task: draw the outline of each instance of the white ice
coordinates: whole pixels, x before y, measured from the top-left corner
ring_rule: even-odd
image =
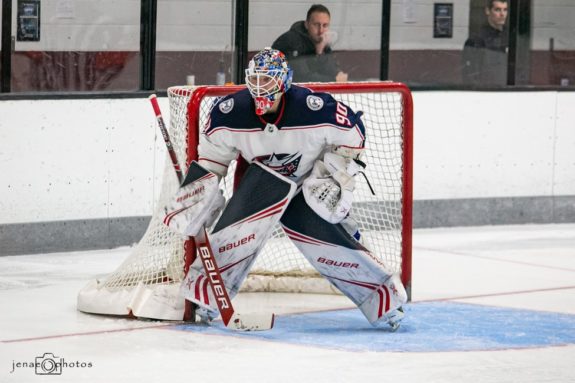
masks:
[[[549,347],[492,351],[436,352],[354,352],[272,342],[227,335],[211,335],[180,331],[168,324],[88,315],[76,311],[76,295],[86,282],[114,270],[130,251],[127,247],[114,250],[0,257],[0,382],[235,382],[331,382],[538,382],[575,382],[575,344]],[[558,224],[429,229],[415,230],[413,240],[413,302],[446,301],[525,309],[575,315],[575,224]],[[350,307],[349,301],[340,296],[273,294],[242,294],[236,298],[237,308],[256,305],[279,314]],[[70,362],[90,362],[92,367],[66,368],[59,376],[41,376],[17,363],[30,362],[45,353],[51,353]]]

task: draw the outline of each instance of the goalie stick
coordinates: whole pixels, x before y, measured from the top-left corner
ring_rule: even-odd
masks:
[[[222,279],[220,270],[213,254],[205,227],[203,227],[197,235],[193,238],[196,245],[197,253],[201,260],[205,272],[207,276],[221,316],[225,326],[230,329],[244,331],[268,330],[272,328],[274,323],[275,314],[251,314],[241,315],[234,310],[231,300]],[[149,98],[153,108],[177,177],[180,184],[183,182],[183,175],[167,130],[163,119],[156,95],[152,94]]]
[[[262,330],[267,330],[272,328],[274,323],[274,314],[257,314],[241,315],[234,310],[232,303],[224,284],[222,277],[211,248],[206,229],[203,227],[199,234],[194,237],[198,250],[198,254],[201,260],[223,321],[226,327],[231,329],[247,331]]]
[[[179,184],[181,184],[183,180],[183,176],[177,157],[170,139],[169,134],[164,121],[162,115],[156,95],[152,93],[149,98],[155,113],[158,125],[160,129],[167,149],[178,180]]]

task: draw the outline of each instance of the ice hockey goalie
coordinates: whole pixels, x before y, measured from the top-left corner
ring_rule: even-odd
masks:
[[[329,95],[291,84],[292,72],[282,52],[267,48],[253,56],[246,71],[246,89],[222,98],[212,108],[207,124],[203,129],[199,150],[199,160],[191,168],[194,173],[183,185],[166,212],[166,224],[184,235],[193,235],[202,226],[216,219],[210,234],[210,241],[230,296],[235,295],[275,224],[279,221],[285,232],[313,267],[357,306],[372,325],[397,327],[403,316],[402,306],[407,300],[407,295],[398,275],[392,273],[362,244],[360,231],[348,215],[352,209],[355,177],[364,164],[360,161],[367,134],[360,115]],[[195,261],[182,286],[183,295],[198,306],[207,319],[218,315],[202,264]],[[250,165],[225,209],[217,185],[217,180],[226,174],[230,162],[235,159]]]

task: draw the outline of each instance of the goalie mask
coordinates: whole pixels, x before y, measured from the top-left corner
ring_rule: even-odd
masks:
[[[278,50],[266,48],[254,56],[250,61],[246,72],[245,82],[255,102],[256,114],[261,115],[265,114],[273,105],[290,87],[292,78],[292,71],[289,66],[284,54]]]

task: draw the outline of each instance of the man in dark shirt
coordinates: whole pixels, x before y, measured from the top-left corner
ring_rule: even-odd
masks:
[[[505,25],[508,12],[508,4],[507,0],[488,0],[485,9],[487,19],[485,24],[481,28],[478,34],[469,38],[465,43],[463,54],[463,77],[464,83],[471,84],[494,85],[505,85],[507,78],[507,64],[508,34]]]
[[[272,48],[279,50],[285,54],[294,72],[294,82],[320,82],[347,81],[348,75],[340,70],[331,49],[329,40],[330,12],[326,7],[320,4],[313,4],[307,12],[306,20],[295,22],[288,31],[283,34],[272,44]]]

